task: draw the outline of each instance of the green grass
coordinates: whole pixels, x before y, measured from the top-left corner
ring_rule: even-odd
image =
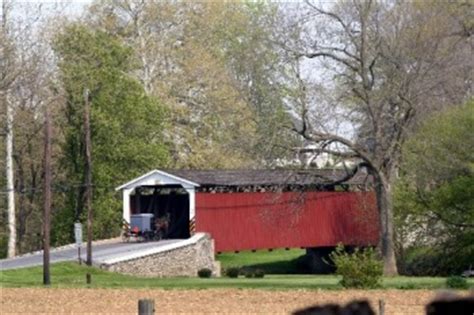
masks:
[[[170,289],[174,288],[191,289],[218,288],[263,288],[267,289],[320,288],[338,288],[338,279],[334,276],[328,276],[318,277],[316,281],[314,276],[290,275],[281,275],[267,276],[262,279],[250,279],[242,277],[236,279],[232,279],[224,277],[220,278],[203,279],[199,278],[147,278],[123,275],[85,266],[70,262],[65,263],[59,263],[51,265],[51,277],[52,287],[87,287],[85,282],[86,278],[86,273],[91,273],[92,277],[92,287],[117,288],[161,288]],[[42,267],[29,268],[4,271],[0,273],[0,287],[29,287],[42,286]]]
[[[331,275],[326,276],[316,275],[267,275],[262,279],[250,279],[242,277],[232,279],[224,277],[207,279],[193,278],[146,278],[123,275],[81,265],[72,262],[52,264],[51,275],[52,287],[70,287],[74,288],[89,287],[85,282],[87,272],[92,273],[92,287],[109,288],[153,288],[178,289],[238,288],[283,290],[294,289],[341,289],[339,283],[339,277]],[[42,267],[37,267],[4,271],[0,272],[0,287],[42,287]],[[384,278],[383,283],[383,288],[420,289],[435,289],[444,288],[446,278],[420,277],[396,277],[394,278]],[[469,286],[474,289],[474,279],[469,279]]]
[[[298,258],[305,254],[305,250],[299,249],[292,249],[288,250],[278,249],[270,252],[265,250],[255,251],[257,252],[245,251],[237,253],[224,253],[217,255],[217,260],[221,262],[222,269],[224,270],[230,267],[238,267],[258,269],[264,270],[266,274],[299,274],[303,273],[299,264],[298,266]]]

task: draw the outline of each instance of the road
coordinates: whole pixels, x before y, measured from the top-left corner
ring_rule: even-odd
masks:
[[[92,255],[94,264],[100,264],[101,261],[111,257],[116,257],[120,255],[127,254],[134,251],[152,248],[165,245],[172,243],[182,241],[180,240],[163,240],[158,242],[128,243],[124,243],[119,240],[115,240],[93,245],[93,253]],[[43,263],[43,256],[42,251],[9,259],[4,259],[0,260],[0,271],[4,270],[22,268],[36,266],[41,266]],[[78,260],[78,249],[73,245],[58,249],[52,249],[50,253],[50,259],[51,263],[66,261]],[[81,248],[81,257],[84,261],[86,257],[86,248],[85,244]]]

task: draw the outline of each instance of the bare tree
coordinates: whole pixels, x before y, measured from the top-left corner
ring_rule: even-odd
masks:
[[[41,219],[40,210],[41,195],[36,191],[41,189],[42,161],[38,157],[42,150],[42,139],[39,132],[43,125],[44,116],[42,112],[44,106],[58,101],[52,82],[55,78],[55,61],[49,44],[51,32],[46,21],[57,11],[55,6],[49,6],[47,10],[43,10],[41,4],[37,5],[12,1],[3,1],[0,31],[0,100],[1,106],[0,111],[5,118],[1,120],[5,136],[5,162],[0,160],[1,167],[6,170],[6,184],[9,244],[8,248],[9,256],[14,256],[17,251],[38,249],[41,238],[39,238]]]
[[[0,78],[0,95],[1,99],[5,105],[5,150],[5,169],[6,179],[7,201],[8,227],[9,234],[8,241],[8,257],[13,257],[16,253],[16,226],[15,203],[14,183],[13,160],[13,106],[11,102],[10,90],[15,80],[17,71],[14,66],[14,58],[12,38],[9,29],[9,16],[12,6],[11,1],[2,1],[2,10],[1,33],[0,38],[2,39],[0,60],[2,64]]]
[[[43,285],[50,285],[50,232],[51,210],[51,176],[52,172],[51,167],[51,144],[52,132],[50,110],[48,106],[45,106],[44,146],[44,154],[43,158],[44,168],[44,201],[43,224]]]
[[[295,81],[301,87],[300,92],[293,100],[292,112],[297,118],[295,130],[306,140],[314,154],[328,154],[346,159],[359,160],[357,167],[365,166],[373,177],[380,217],[380,246],[384,262],[384,274],[389,275],[397,274],[394,239],[392,191],[400,160],[401,146],[418,121],[437,108],[437,105],[466,97],[470,92],[470,85],[465,82],[473,83],[468,70],[472,71],[472,60],[463,56],[472,43],[472,29],[467,28],[445,10],[448,5],[456,6],[461,4],[453,3],[442,6],[418,3],[355,1],[339,2],[330,7],[307,2],[307,13],[297,26],[298,36],[284,39],[284,46],[290,57],[297,59]],[[325,78],[314,85],[315,77]],[[322,90],[327,92],[325,99]],[[459,81],[463,83],[454,88]]]

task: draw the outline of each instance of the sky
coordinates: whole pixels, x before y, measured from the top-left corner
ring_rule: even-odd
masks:
[[[14,12],[18,14],[23,14],[29,10],[36,9],[41,6],[42,12],[46,12],[55,11],[55,9],[60,8],[69,16],[72,17],[80,15],[84,10],[85,6],[86,6],[92,2],[92,0],[7,0],[7,1],[15,4],[14,8]],[[1,5],[6,0],[0,0]],[[2,11],[2,7],[0,4],[0,12]]]

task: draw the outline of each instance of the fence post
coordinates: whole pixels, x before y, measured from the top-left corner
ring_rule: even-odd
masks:
[[[138,301],[138,314],[141,315],[154,315],[155,313],[154,304],[154,300],[150,299],[142,299]]]
[[[379,315],[384,315],[385,313],[385,301],[381,299],[379,301]]]

